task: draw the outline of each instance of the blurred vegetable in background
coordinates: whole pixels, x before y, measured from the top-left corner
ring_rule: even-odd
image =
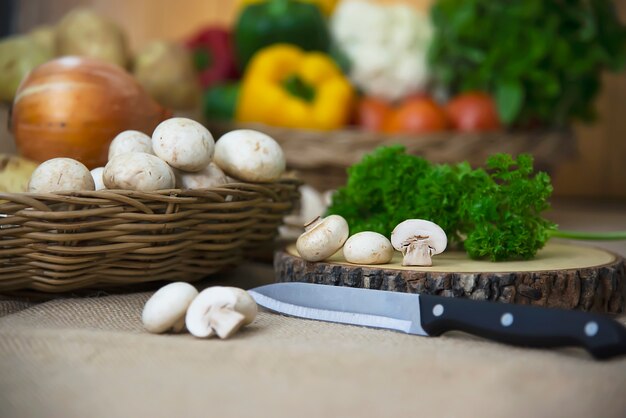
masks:
[[[133,73],[137,80],[150,95],[158,102],[165,107],[176,109],[191,109],[197,105],[200,95],[200,86],[196,79],[196,74],[193,66],[191,52],[178,43],[167,41],[153,41],[140,50],[135,57],[133,67]]]
[[[330,16],[339,0],[298,0],[300,1],[317,5],[325,16]],[[243,6],[247,6],[246,5],[259,3],[269,1],[267,0],[243,0],[239,3]]]
[[[398,108],[394,110],[386,122],[383,128],[385,132],[394,133],[404,133],[419,134],[446,130],[449,126],[446,114],[440,106],[430,98],[426,97],[410,98],[401,103]]]
[[[56,28],[56,47],[58,56],[73,55],[95,58],[127,68],[130,56],[125,33],[119,26],[105,17],[89,9],[75,9],[63,17]]]
[[[318,7],[310,3],[304,3],[293,0],[268,0],[268,1],[249,5],[243,9],[235,25],[234,35],[237,63],[240,69],[244,69],[255,53],[266,46],[278,43],[288,43],[296,45],[306,51],[319,51],[328,52],[330,43],[330,37],[326,22]]]
[[[487,0],[439,0],[433,5],[432,14],[435,32],[430,58],[438,82],[452,94],[469,90],[483,90],[494,95],[500,116],[505,124],[526,127],[546,126],[563,127],[573,119],[591,120],[594,115],[593,100],[600,88],[600,74],[603,69],[617,70],[623,68],[626,58],[626,30],[619,20],[611,0],[577,0],[559,1],[529,0],[513,2],[503,2]]]
[[[496,107],[494,100],[487,94],[480,92],[467,92],[459,95],[453,98],[446,104],[446,112],[452,128],[461,132],[472,132],[493,131],[501,129],[500,119]]]
[[[36,39],[28,35],[18,35],[3,39],[0,43],[0,101],[11,102],[22,79],[27,73],[35,67],[54,57],[48,49],[37,42]]]
[[[205,117],[209,120],[217,120],[228,121],[234,119],[237,105],[240,87],[240,82],[232,82],[228,83],[215,85],[207,89],[204,93],[202,110]]]
[[[210,26],[201,30],[192,36],[186,43],[192,52],[194,65],[197,71],[201,86],[206,88],[225,80],[235,79],[238,77],[233,50],[232,39],[230,31],[219,27]]]
[[[367,131],[374,132],[381,132],[392,111],[388,103],[380,99],[366,96],[359,99],[356,106],[356,122],[359,127]]]
[[[410,97],[394,105],[376,98],[364,97],[357,103],[356,118],[357,124],[365,130],[376,132],[400,133],[419,134],[446,130],[449,126],[448,118],[443,108],[430,98],[424,95]]]
[[[427,64],[427,52],[432,36],[432,28],[429,18],[416,9],[406,5],[379,5],[365,0],[345,0],[339,4],[331,19],[331,31],[338,48],[345,53],[350,62],[349,76],[353,83],[367,95],[391,101],[398,100],[426,89],[430,74]]]
[[[61,156],[77,159],[90,168],[103,166],[107,160],[109,144],[117,134],[125,130],[138,130],[150,135],[159,123],[172,115],[156,103],[127,71],[117,65],[91,58],[74,56],[58,58],[41,65],[29,73],[20,85],[13,104],[11,127],[20,155],[38,162]]]
[[[305,52],[296,46],[287,44],[277,44],[259,51],[251,62],[244,75],[241,87],[236,115],[237,120],[243,122],[260,122],[272,125],[296,128],[328,130],[340,128],[346,124],[350,117],[354,93],[351,85],[328,55],[318,52]]]
[[[25,192],[28,190],[28,184],[32,174],[38,165],[37,163],[14,155],[0,154],[0,192],[16,193]]]
[[[52,26],[47,25],[43,25],[35,28],[27,34],[32,38],[35,42],[46,50],[50,56],[55,56],[56,52],[56,28]]]

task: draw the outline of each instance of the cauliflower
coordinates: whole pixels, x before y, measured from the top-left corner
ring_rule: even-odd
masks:
[[[337,8],[331,19],[331,30],[338,47],[345,53],[351,63],[349,77],[365,94],[393,101],[424,90],[429,80],[429,74],[427,64],[427,52],[433,33],[432,25],[428,16],[407,5],[379,5],[363,0],[344,0]]]

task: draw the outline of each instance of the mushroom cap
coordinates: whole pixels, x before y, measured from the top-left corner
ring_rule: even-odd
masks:
[[[108,162],[104,169],[103,176],[104,185],[109,189],[118,189],[142,191],[150,191],[166,189],[170,189],[175,187],[175,176],[170,166],[166,163],[154,155],[138,152],[133,152],[118,155]]]
[[[427,237],[427,245],[433,248],[433,254],[438,254],[444,251],[447,245],[447,237],[444,230],[439,226],[433,222],[427,220],[417,219],[410,219],[402,222],[395,227],[391,235],[391,243],[396,250],[401,251],[403,243],[410,239],[418,236]]]
[[[106,188],[103,182],[103,177],[104,167],[98,167],[91,170],[91,174],[95,185],[95,190],[102,190]]]
[[[222,136],[216,143],[214,160],[225,173],[238,179],[251,182],[269,182],[277,180],[285,171],[286,161],[282,148],[274,139],[264,133],[248,129],[242,129],[229,132]]]
[[[176,187],[183,189],[202,189],[221,186],[228,183],[225,173],[214,163],[212,162],[200,171],[194,172],[186,172],[179,170],[175,170],[176,182]]]
[[[181,170],[193,172],[202,170],[210,163],[214,153],[215,145],[214,139],[210,132],[201,124],[191,119],[178,117],[168,119],[160,123],[153,132],[152,139],[152,147],[156,156],[167,162],[171,166]]]
[[[151,137],[142,132],[135,130],[127,130],[120,133],[114,138],[109,147],[108,160],[110,160],[114,157],[120,154],[132,152],[142,152],[150,154],[154,154],[152,148],[152,141]]]
[[[172,328],[184,317],[187,310],[192,301],[198,294],[196,288],[189,284],[184,282],[175,282],[167,285],[159,289],[145,304],[142,314],[142,321],[147,331],[154,333],[162,333]]]
[[[34,170],[31,176],[28,187],[28,192],[39,193],[50,193],[64,191],[82,191],[87,190],[91,191],[95,190],[95,186],[94,181],[88,168],[78,161],[68,158],[53,158],[42,163]]]
[[[370,231],[365,231],[354,234],[346,241],[343,247],[344,258],[349,262],[355,264],[385,264],[390,262],[393,257],[394,250],[389,240],[383,235],[379,233]]]
[[[214,286],[203,290],[192,302],[189,306],[185,318],[185,324],[190,333],[196,337],[205,338],[213,334],[213,332],[210,322],[209,311],[213,308],[226,308],[231,309],[243,315],[244,319],[241,325],[246,325],[254,321],[258,311],[257,305],[253,298],[243,289],[232,287]]]
[[[338,215],[331,215],[318,221],[307,229],[296,241],[296,247],[301,257],[308,261],[320,261],[329,257],[338,251],[345,243],[349,235],[349,227],[347,221],[342,217]]]

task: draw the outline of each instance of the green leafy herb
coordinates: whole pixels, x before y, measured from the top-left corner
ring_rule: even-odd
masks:
[[[562,127],[573,119],[590,120],[594,117],[593,100],[599,90],[601,72],[606,69],[621,70],[626,62],[626,28],[620,22],[612,0],[519,0],[506,2],[487,0],[438,0],[432,8],[432,19],[436,30],[430,52],[430,61],[439,83],[453,93],[476,89],[490,92],[494,95],[502,121],[509,125]]]
[[[443,228],[452,244],[463,244],[469,255],[474,258],[489,258],[494,261],[512,259],[531,259],[545,243],[557,226],[541,217],[541,212],[549,208],[548,199],[552,191],[549,176],[544,173],[533,174],[533,158],[525,154],[515,159],[508,155],[498,154],[488,159],[486,169],[472,169],[468,163],[434,165],[419,157],[406,154],[401,146],[380,147],[349,169],[349,177],[346,187],[339,189],[328,212],[344,216],[350,225],[351,233],[367,230],[378,232],[388,236],[397,224],[407,219],[418,218],[431,220]]]

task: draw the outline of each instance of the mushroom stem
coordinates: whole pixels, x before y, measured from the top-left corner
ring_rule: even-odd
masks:
[[[214,307],[210,309],[209,318],[209,323],[212,330],[216,332],[219,337],[223,339],[231,336],[240,328],[243,323],[245,318],[244,315],[225,305],[224,307]]]
[[[418,236],[404,242],[402,251],[404,256],[402,265],[407,266],[432,266],[432,248],[429,246],[427,241],[429,237]]]
[[[172,327],[172,331],[175,333],[179,333],[185,330],[185,316],[183,315]]]

